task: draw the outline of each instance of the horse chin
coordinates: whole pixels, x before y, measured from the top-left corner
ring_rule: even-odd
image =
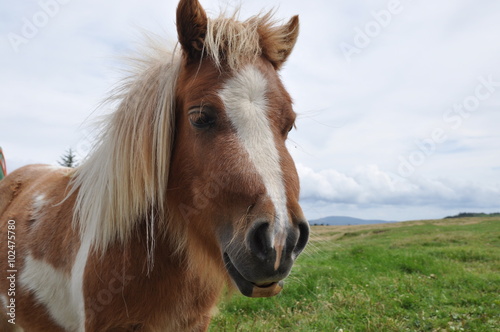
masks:
[[[262,284],[257,284],[248,280],[244,278],[231,261],[228,254],[224,254],[224,261],[227,270],[230,276],[242,294],[248,297],[271,297],[276,295],[280,293],[283,288],[283,279],[277,282],[273,282]]]

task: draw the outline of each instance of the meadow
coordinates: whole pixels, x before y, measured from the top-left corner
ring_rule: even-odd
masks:
[[[219,306],[219,311],[214,317],[210,326],[210,332],[233,331],[340,331],[344,332],[353,331],[500,331],[500,217],[484,217],[417,221],[388,224],[353,226],[317,226],[312,228],[310,243],[298,260],[286,282],[281,294],[273,298],[257,299],[246,298],[238,294],[227,296]]]

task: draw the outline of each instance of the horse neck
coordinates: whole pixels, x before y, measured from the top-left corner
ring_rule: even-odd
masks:
[[[182,325],[191,322],[206,322],[220,295],[226,279],[221,274],[221,268],[214,272],[214,260],[211,256],[203,267],[201,258],[196,256],[194,251],[186,247],[181,249],[177,248],[177,244],[173,244],[168,234],[162,236],[159,227],[166,222],[156,222],[155,241],[153,256],[153,265],[148,266],[147,260],[150,253],[147,248],[148,240],[148,226],[143,220],[139,220],[133,236],[125,243],[113,243],[103,255],[96,250],[89,258],[89,263],[86,268],[89,282],[86,288],[91,298],[99,298],[99,293],[104,289],[109,289],[111,284],[122,296],[116,297],[117,308],[109,306],[104,309],[112,311],[116,309],[116,315],[122,315],[124,319],[148,320],[143,322],[153,330],[158,330],[158,326],[168,326],[167,330],[193,330]],[[120,307],[124,302],[126,306],[126,310]],[[95,278],[97,270],[100,278]],[[116,288],[116,284],[124,288]]]
[[[188,276],[195,279],[216,281],[216,283],[224,283],[226,279],[225,271],[219,248],[216,241],[209,236],[199,233],[199,228],[168,212],[163,216],[158,216],[152,226],[150,217],[139,220],[133,235],[127,242],[113,245],[108,251],[112,257],[121,253],[130,264],[140,268],[135,271],[136,274],[148,277],[154,274],[161,274],[167,269],[175,269],[184,273],[184,278]],[[172,211],[168,207],[163,211]]]

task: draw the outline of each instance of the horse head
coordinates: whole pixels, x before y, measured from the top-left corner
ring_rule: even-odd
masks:
[[[197,0],[181,0],[177,10],[177,25],[178,37],[182,50],[182,59],[175,94],[175,129],[168,183],[168,200],[175,211],[188,226],[191,238],[196,238],[210,251],[219,256],[229,275],[243,295],[255,297],[273,296],[281,291],[283,279],[288,275],[295,260],[304,248],[308,240],[309,228],[299,204],[299,180],[293,160],[286,146],[287,134],[294,128],[296,117],[291,98],[280,79],[279,71],[291,52],[298,36],[298,16],[283,25],[276,25],[269,14],[239,22],[235,17],[209,19]]]

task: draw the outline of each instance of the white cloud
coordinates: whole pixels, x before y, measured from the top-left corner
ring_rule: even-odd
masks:
[[[321,202],[320,205],[327,203],[337,206],[343,205],[359,207],[357,214],[361,214],[368,218],[363,212],[364,209],[373,209],[377,207],[381,209],[412,209],[416,207],[425,208],[432,206],[445,210],[456,211],[466,208],[483,208],[487,210],[499,210],[500,194],[500,181],[491,183],[487,185],[464,181],[445,179],[432,179],[421,177],[405,178],[380,170],[378,166],[372,165],[357,168],[347,174],[331,169],[316,171],[299,163],[297,167],[301,182],[301,199],[306,202]],[[404,215],[395,214],[391,218],[398,219],[404,219]],[[337,208],[336,214],[342,214],[344,208]]]

